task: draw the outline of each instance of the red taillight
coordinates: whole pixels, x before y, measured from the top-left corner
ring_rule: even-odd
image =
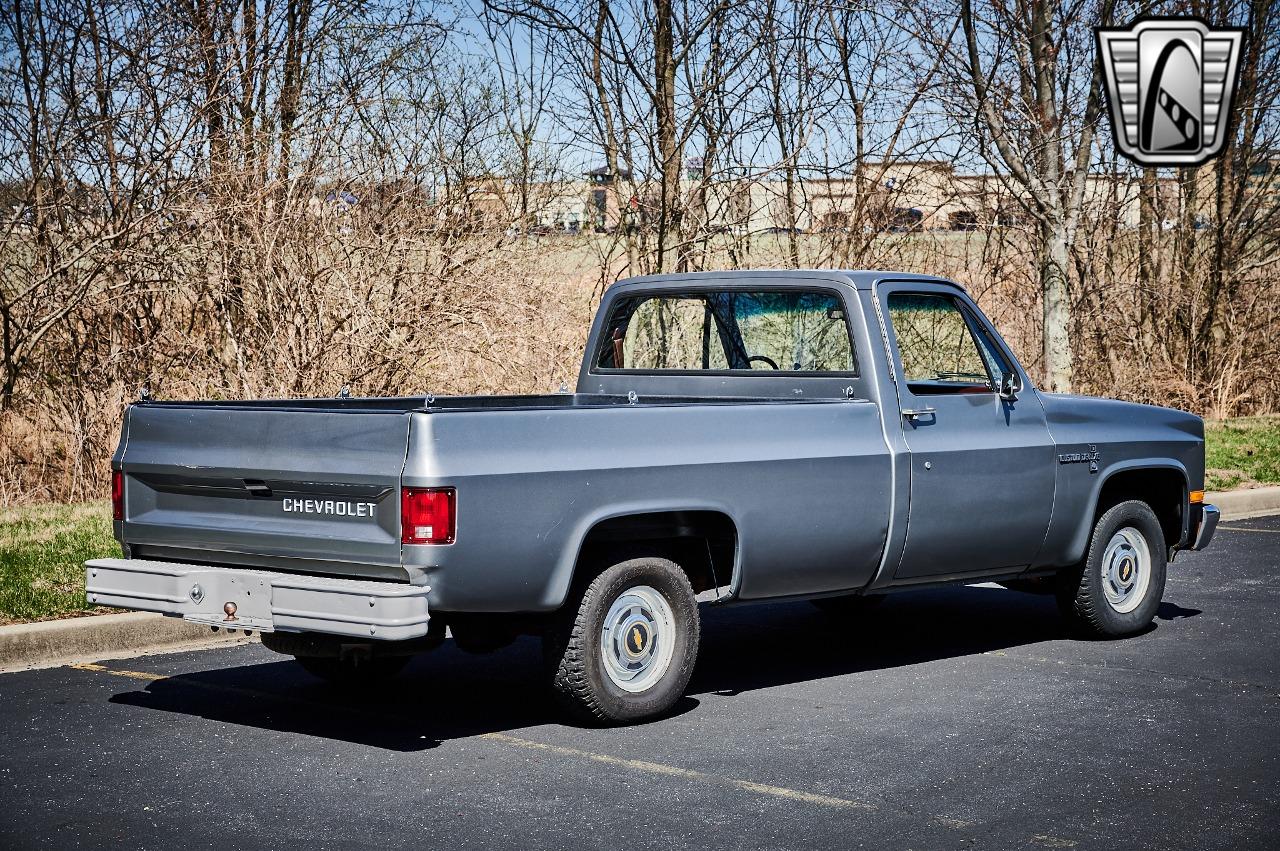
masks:
[[[454,541],[456,527],[455,507],[456,497],[455,488],[414,488],[404,487],[401,493],[402,544],[448,544]]]
[[[123,475],[121,471],[113,471],[111,479],[111,493],[113,516],[114,520],[124,520],[124,488]]]

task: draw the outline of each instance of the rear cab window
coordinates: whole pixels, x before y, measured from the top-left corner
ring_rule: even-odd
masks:
[[[593,361],[596,371],[655,372],[741,373],[766,371],[796,374],[857,375],[857,369],[848,322],[841,299],[834,292],[801,289],[716,290],[640,295],[620,299],[613,307]]]

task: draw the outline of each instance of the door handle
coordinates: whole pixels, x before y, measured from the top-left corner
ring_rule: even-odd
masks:
[[[923,407],[914,409],[903,409],[901,413],[905,417],[910,420],[915,420],[924,417],[934,417],[936,420],[936,409],[931,407]]]

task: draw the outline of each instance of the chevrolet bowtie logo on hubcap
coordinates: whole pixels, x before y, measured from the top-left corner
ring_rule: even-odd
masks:
[[[629,654],[638,656],[644,652],[649,642],[649,637],[647,628],[640,624],[634,624],[628,632],[625,641],[625,645]]]

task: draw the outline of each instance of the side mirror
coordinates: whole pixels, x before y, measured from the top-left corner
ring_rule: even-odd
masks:
[[[1007,401],[1013,401],[1017,399],[1018,383],[1018,379],[1015,372],[1007,371],[1002,371],[1000,376],[998,394],[1001,399]]]

